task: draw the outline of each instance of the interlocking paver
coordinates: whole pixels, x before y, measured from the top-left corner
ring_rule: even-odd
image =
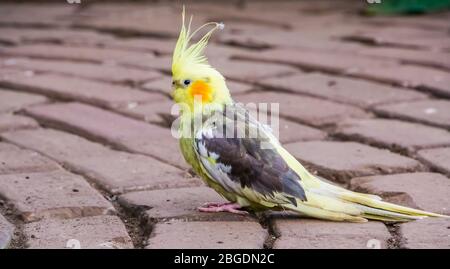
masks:
[[[277,219],[275,222],[275,228],[280,236],[274,243],[274,249],[357,249],[378,248],[387,248],[387,242],[390,237],[388,230],[382,223],[376,222],[370,222],[361,224],[349,223],[343,223],[329,222],[317,220],[299,219]]]
[[[81,63],[66,61],[45,60],[18,58],[6,59],[8,67],[17,67],[25,69],[30,69],[36,71],[56,73],[85,78],[109,82],[124,83],[138,83],[142,81],[151,80],[161,77],[161,74],[147,70],[142,70],[122,67],[117,65]]]
[[[449,73],[432,68],[420,66],[406,65],[401,65],[392,60],[356,55],[349,55],[326,52],[277,49],[251,54],[241,54],[235,58],[264,62],[283,63],[297,66],[305,69],[352,75],[363,78],[395,84],[403,86],[419,88],[437,95],[450,97],[450,77]]]
[[[371,193],[382,196],[388,201],[437,213],[448,214],[450,210],[449,202],[450,180],[443,175],[435,173],[423,173],[409,173],[390,175],[362,177],[352,179],[350,184],[352,189],[359,191]]]
[[[30,77],[20,76],[13,77],[0,80],[0,85],[7,87],[38,93],[66,100],[79,101],[101,106],[113,108],[127,106],[136,103],[160,101],[166,99],[161,95],[137,90],[129,87],[88,80],[60,75],[52,74],[43,74]]]
[[[131,33],[139,35],[147,35],[165,37],[178,35],[179,21],[172,19],[175,17],[180,15],[179,10],[176,10],[168,6],[153,6],[145,5],[138,8],[124,9],[111,10],[102,16],[96,16],[77,22],[76,26],[80,26],[87,28],[118,33]],[[200,16],[197,17],[198,22],[202,21]]]
[[[116,110],[122,114],[141,120],[151,123],[153,123],[169,127],[171,126],[172,121],[176,119],[177,115],[172,115],[171,110],[174,105],[174,102],[168,100],[168,101],[157,102],[151,103],[142,104],[138,104],[131,106],[119,108]]]
[[[447,50],[450,46],[450,39],[444,35],[443,36],[441,31],[433,31],[408,27],[390,27],[390,29],[381,31],[379,28],[374,28],[368,31],[361,31],[348,36],[348,38],[365,42],[371,42],[378,45],[390,45],[409,48],[416,48],[430,50]]]
[[[36,28],[23,28],[18,31],[17,28],[11,27],[2,27],[2,31],[0,33],[0,40],[9,44],[18,45],[21,43],[36,43],[40,42],[73,44],[80,45],[93,45],[112,42],[113,37],[109,35],[87,30],[78,29],[74,30],[70,29]]]
[[[279,115],[293,121],[315,126],[331,125],[344,119],[353,117],[358,118],[368,117],[368,114],[359,108],[312,97],[284,93],[272,92],[267,92],[263,93],[254,93],[236,96],[236,101],[246,104],[252,103],[257,105],[260,103],[266,103],[270,109],[272,103],[279,103]]]
[[[397,66],[392,66],[376,67],[369,69],[364,69],[351,71],[352,74],[361,77],[389,83],[410,87],[414,87],[430,93],[448,98],[450,97],[450,73],[433,68],[427,67],[408,65],[401,65]]]
[[[291,121],[280,118],[278,123],[279,131],[279,139],[281,143],[290,143],[299,141],[318,140],[322,140],[328,135],[324,132],[318,129],[301,124]]]
[[[133,61],[123,61],[123,65],[126,66],[148,70],[148,69],[152,70],[156,70],[167,74],[171,73],[171,69],[172,57],[170,56],[158,56],[160,57],[155,57],[151,60],[143,58],[139,59],[133,59]]]
[[[405,241],[403,247],[413,249],[450,249],[450,221],[447,219],[440,219],[430,218],[428,219],[420,220],[408,223],[402,224],[400,227],[400,231]]]
[[[450,145],[450,134],[447,130],[414,123],[410,123],[397,120],[383,119],[363,119],[361,120],[349,120],[341,122],[335,132],[339,136],[351,140],[356,140],[367,144],[371,144],[395,150],[404,151],[410,153],[417,151],[419,149]]]
[[[265,79],[257,84],[275,90],[283,90],[295,93],[305,94],[338,102],[350,104],[365,108],[380,104],[393,103],[404,101],[410,101],[423,99],[427,96],[421,93],[396,87],[389,86],[360,79],[347,78],[317,73],[310,73],[306,74],[300,74],[278,78]]]
[[[183,168],[188,166],[179,152],[178,144],[176,139],[172,137],[169,129],[143,122],[101,109],[83,104],[75,103],[67,103],[65,104],[55,104],[35,107],[27,109],[27,113],[40,120],[48,124],[73,131],[87,136],[96,140],[105,141],[117,147],[133,152],[151,155],[156,158]]]
[[[24,225],[24,231],[27,247],[31,249],[57,249],[70,248],[93,249],[114,249],[133,248],[133,245],[124,225],[117,216],[95,216],[89,217],[70,219],[47,219]]]
[[[374,108],[375,112],[380,115],[404,120],[420,122],[445,128],[450,129],[450,101],[437,99],[433,99],[431,100],[426,100],[411,102],[407,102],[395,104],[381,105]]]
[[[213,57],[210,61],[212,65],[224,75],[226,79],[231,79],[244,82],[254,82],[264,78],[281,76],[298,72],[295,68],[289,66],[277,64],[266,64],[262,65],[258,63],[248,61],[236,60],[227,60],[219,59],[215,61]]]
[[[177,219],[201,221],[230,221],[234,220],[241,221],[251,221],[251,218],[234,214],[220,213],[203,213],[198,211],[197,208],[209,202],[227,202],[220,195],[210,188],[201,186],[203,187],[179,188],[127,193],[119,197],[119,202],[125,206],[131,208],[148,208],[145,212],[146,216],[151,219],[167,220],[172,219]]]
[[[174,167],[143,155],[133,154],[112,150],[100,144],[91,142],[81,137],[74,135],[50,129],[38,129],[39,130],[13,132],[1,134],[3,139],[38,152],[61,163],[65,167],[70,169],[89,178],[101,187],[111,193],[119,193],[132,190],[153,189],[161,189],[173,187],[197,186],[201,183],[198,179],[187,177],[183,171]]]
[[[1,213],[0,216],[0,249],[3,249],[8,248],[11,242],[15,228]]]
[[[50,172],[55,170],[59,170],[62,168],[55,162],[50,160],[35,152],[28,150],[22,149],[14,145],[8,143],[0,142],[0,175],[22,173]]]
[[[23,108],[31,105],[43,103],[47,102],[47,98],[39,95],[19,92],[10,89],[0,88],[0,113],[17,111]]]
[[[357,53],[364,55],[385,58],[398,59],[405,63],[422,65],[445,69],[450,69],[450,64],[448,60],[448,53],[432,51],[424,51],[413,49],[380,47],[378,48],[366,48],[362,49]]]
[[[25,45],[5,48],[0,50],[0,54],[11,56],[30,57],[34,58],[49,59],[64,60],[79,61],[99,63],[117,64],[118,63],[131,63],[144,61],[150,61],[154,59],[153,53],[144,53],[115,49],[107,49],[94,47],[68,46],[45,44],[31,44],[29,45]]]
[[[107,48],[120,49],[133,51],[152,52],[160,55],[163,54],[170,54],[173,52],[173,48],[175,44],[175,39],[168,39],[132,38],[127,38],[125,39],[116,39],[105,42],[102,45]]]
[[[0,133],[4,132],[17,130],[21,129],[25,129],[36,128],[39,126],[37,122],[33,119],[31,118],[18,115],[6,114],[0,114]]]
[[[321,29],[321,31],[305,28],[292,32],[279,31],[277,32],[263,33],[251,32],[243,34],[244,33],[228,33],[218,37],[221,43],[253,49],[284,48],[292,49],[292,48],[338,52],[349,52],[361,49],[361,45],[354,43],[339,42],[328,37],[332,35],[338,35],[340,31],[350,31],[348,25],[346,28],[332,27],[328,27],[327,30]],[[243,53],[236,52],[235,55]],[[317,26],[312,26],[312,28],[317,28]],[[298,36],[302,36],[302,38],[298,38]]]
[[[149,238],[147,248],[156,248],[171,249],[175,248],[180,249],[189,249],[193,248],[206,249],[212,248],[225,249],[237,248],[238,249],[254,249],[263,248],[264,242],[268,235],[266,230],[263,229],[258,223],[254,222],[217,221],[211,222],[197,221],[193,222],[171,221],[156,224],[152,234]]]
[[[368,57],[356,55],[348,55],[337,53],[323,51],[309,50],[281,49],[271,49],[273,50],[236,55],[236,58],[247,60],[280,63],[292,65],[309,70],[317,70],[335,73],[353,73],[360,72],[363,70],[371,70],[374,68],[385,68],[391,66],[398,67],[398,65],[395,61],[384,59],[375,59]]]
[[[35,73],[29,70],[21,70],[16,68],[16,69],[9,68],[5,68],[4,64],[0,62],[0,66],[2,67],[0,70],[0,79],[4,79],[12,77],[21,76],[33,76],[34,74]]]
[[[417,153],[419,160],[429,165],[436,170],[437,170],[450,176],[450,147],[446,147],[442,148],[428,149],[421,150]]]
[[[53,218],[72,218],[86,216],[91,216],[109,214],[114,211],[113,206],[95,190],[81,177],[61,170],[51,172],[31,173],[24,172],[12,174],[0,175],[0,195],[13,205],[18,211],[22,219],[26,222],[31,222],[50,217]]]
[[[2,3],[2,7],[0,19],[0,23],[8,25],[23,26],[46,27],[60,27],[68,24],[60,18],[69,16],[73,13],[76,7],[72,5],[51,5],[33,4],[33,3],[24,5],[10,4]]]
[[[423,169],[422,165],[414,159],[409,158],[384,150],[353,142],[321,141],[310,141],[308,142],[299,142],[286,145],[286,149],[295,157],[306,164],[310,165],[316,169],[327,178],[336,180],[343,183],[348,182],[352,177],[380,174],[384,174],[414,171]]]

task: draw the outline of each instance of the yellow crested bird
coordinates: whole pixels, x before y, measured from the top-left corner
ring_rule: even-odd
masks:
[[[183,9],[183,24],[173,53],[172,72],[173,99],[181,106],[181,115],[179,119],[180,145],[183,156],[205,183],[229,201],[229,203],[209,203],[197,208],[203,212],[219,212],[224,211],[241,214],[247,214],[246,208],[256,211],[265,210],[289,210],[305,216],[334,221],[365,222],[369,219],[384,221],[407,221],[430,217],[448,217],[382,201],[378,196],[353,192],[326,182],[309,172],[285,149],[267,126],[254,119],[244,107],[233,102],[223,76],[215,69],[208,64],[204,51],[213,32],[223,27],[221,23],[208,23],[191,33],[190,28],[192,17],[187,28]],[[193,36],[208,27],[213,27],[196,42],[192,42]],[[256,134],[256,136],[237,136],[235,133]]]

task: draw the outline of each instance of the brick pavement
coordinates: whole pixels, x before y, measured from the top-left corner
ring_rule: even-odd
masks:
[[[205,214],[195,211],[202,203],[224,200],[191,174],[169,129],[175,117],[170,112],[170,57],[179,28],[180,8],[173,3],[163,1],[157,4],[131,3],[91,4],[82,9],[65,3],[39,4],[0,4],[0,248],[57,248],[76,247],[78,243],[83,248],[450,248],[449,221],[433,219],[401,224],[397,228],[377,222],[362,224],[337,223],[281,216],[277,214],[238,216],[225,213]],[[363,17],[358,14],[358,5],[349,1],[266,2],[256,3],[250,1],[244,8],[229,4],[207,3],[189,3],[186,10],[195,14],[195,26],[213,19],[226,23],[225,29],[214,36],[207,52],[212,64],[226,76],[231,92],[237,101],[280,103],[280,139],[293,154],[315,173],[352,189],[377,194],[390,201],[409,206],[450,214],[450,200],[450,49],[448,14],[416,17]]]

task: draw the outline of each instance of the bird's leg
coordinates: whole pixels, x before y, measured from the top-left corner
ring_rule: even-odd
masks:
[[[226,202],[228,203],[216,203],[212,202],[214,203],[207,203],[197,209],[201,212],[228,212],[236,214],[244,215],[248,214],[248,212],[243,210],[238,210],[242,208],[241,207],[238,203]]]

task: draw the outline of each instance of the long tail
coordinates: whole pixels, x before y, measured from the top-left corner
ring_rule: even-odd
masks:
[[[336,221],[365,222],[370,219],[388,222],[402,222],[421,219],[428,217],[440,217],[449,218],[449,216],[433,213],[385,202],[379,196],[353,192],[320,180],[315,177],[313,184],[317,187],[311,188],[306,188],[308,200],[306,202],[298,201],[297,206],[291,205],[283,206],[287,209],[309,216],[317,218]]]
[[[427,217],[437,217],[450,218],[449,216],[442,215],[397,205],[383,201],[379,196],[354,192],[342,188],[329,183],[310,173],[285,149],[281,145],[274,143],[277,147],[277,149],[289,166],[299,175],[301,179],[300,183],[305,191],[307,199],[307,201],[303,201],[297,200],[297,206],[290,204],[283,204],[282,208],[291,210],[301,214],[317,218],[336,221],[365,222],[369,219],[393,222],[402,222],[426,218]],[[277,139],[273,138],[274,142]]]

